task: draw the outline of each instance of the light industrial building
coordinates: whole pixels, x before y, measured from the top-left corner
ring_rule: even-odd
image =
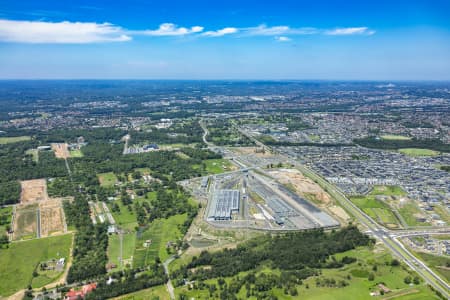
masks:
[[[239,190],[232,190],[223,189],[219,190],[216,190],[213,197],[209,210],[208,220],[212,221],[213,220],[217,221],[218,220],[231,220],[233,212],[239,212],[240,198],[240,194]]]

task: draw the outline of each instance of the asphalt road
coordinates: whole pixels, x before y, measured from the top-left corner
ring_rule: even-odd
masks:
[[[402,260],[412,269],[416,272],[429,284],[447,298],[450,299],[450,287],[444,280],[410,252],[401,242],[397,240],[394,232],[387,229],[380,225],[361,210],[333,185],[311,170],[304,166],[294,159],[285,155],[282,155],[291,163],[297,167],[302,173],[315,181],[340,203],[339,204],[361,224],[368,228],[369,232],[380,241],[396,256]],[[238,129],[240,133],[251,139],[260,146],[273,150],[242,130]],[[424,234],[427,230],[423,230]]]

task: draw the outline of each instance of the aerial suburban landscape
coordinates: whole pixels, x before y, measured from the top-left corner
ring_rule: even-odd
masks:
[[[232,0],[223,3],[172,1],[77,1],[0,1],[0,300],[104,300],[207,300],[359,299],[402,300],[450,299],[450,20],[450,4],[445,1],[305,1],[257,2]]]

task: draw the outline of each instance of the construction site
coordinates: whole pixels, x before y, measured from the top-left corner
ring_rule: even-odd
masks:
[[[317,228],[331,228],[338,227],[340,223],[319,208],[279,181],[269,173],[261,169],[250,168],[208,177],[202,180],[200,187],[207,195],[208,201],[204,216],[205,221],[216,227],[227,228],[243,228],[265,230],[297,230]]]
[[[47,184],[45,179],[21,181],[21,196],[20,203],[14,206],[13,210],[12,225],[13,230],[10,236],[10,240],[18,240],[45,237],[58,234],[67,233],[67,227],[64,212],[62,206],[62,201],[71,199],[53,198],[49,198],[47,192]]]

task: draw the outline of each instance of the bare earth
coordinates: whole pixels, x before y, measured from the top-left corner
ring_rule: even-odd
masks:
[[[321,201],[321,204],[325,206],[331,203],[331,199],[329,195],[317,184],[308,178],[305,177],[299,170],[295,169],[280,169],[269,171],[269,173],[281,183],[284,184],[291,184],[295,188],[297,192],[304,196],[308,194],[313,194],[317,200]]]
[[[263,153],[259,147],[240,147],[236,148],[233,148],[233,151],[240,154],[249,154],[254,155],[258,157],[267,157],[274,156],[269,152],[271,151],[266,151]]]
[[[66,143],[53,143],[51,146],[55,154],[56,158],[60,158],[65,159],[70,157],[70,153],[68,149],[68,144]]]
[[[48,199],[47,190],[46,179],[35,179],[33,180],[21,181],[21,195],[20,204],[24,204],[31,203],[39,201],[44,201]]]
[[[20,239],[24,237],[31,237],[36,236],[45,237],[50,235],[64,233],[67,231],[61,199],[53,198],[49,198],[47,192],[46,179],[36,179],[34,180],[21,181],[21,187],[22,187],[20,204],[16,205],[14,220],[14,227],[13,239]],[[39,225],[37,223],[39,213]]]
[[[63,215],[62,205],[60,199],[51,199],[39,203],[40,212],[41,216],[40,218],[41,224],[40,228],[42,237],[51,235],[56,234],[63,233],[65,227],[63,223],[64,220]]]

